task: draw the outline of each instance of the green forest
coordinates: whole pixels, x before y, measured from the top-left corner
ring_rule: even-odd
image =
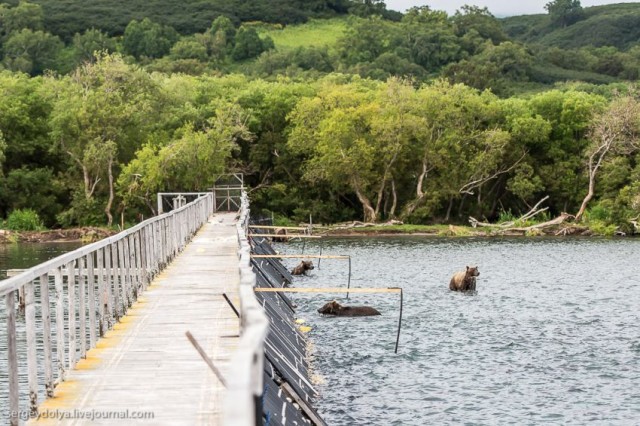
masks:
[[[640,94],[635,86],[640,74],[640,3],[583,8],[578,0],[549,1],[546,14],[497,19],[485,8],[465,5],[453,15],[424,6],[400,14],[377,0],[187,1],[178,5],[169,1],[44,0],[0,3],[0,217],[8,230],[132,224],[155,213],[156,192],[207,190],[221,173],[244,172],[255,214],[273,215],[280,221],[327,223],[346,221],[384,222],[393,219],[409,224],[467,224],[470,216],[487,223],[518,218],[544,198],[547,210],[535,220],[549,220],[566,212],[598,234],[633,233],[640,214]]]

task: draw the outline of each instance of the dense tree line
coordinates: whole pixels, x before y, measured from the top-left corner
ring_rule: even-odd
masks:
[[[640,58],[636,49],[586,48],[575,50],[526,46],[510,40],[500,23],[486,9],[464,6],[453,16],[424,7],[411,9],[403,16],[386,16],[382,1],[349,2],[353,16],[334,48],[303,47],[281,51],[254,25],[240,25],[227,16],[217,16],[203,31],[182,35],[169,24],[147,18],[130,20],[119,37],[92,28],[64,39],[47,31],[42,6],[26,2],[0,6],[0,37],[2,60],[0,82],[0,219],[22,209],[33,209],[46,226],[108,225],[122,221],[131,222],[155,213],[154,198],[158,191],[207,190],[218,174],[231,170],[246,173],[255,210],[297,220],[328,222],[357,219],[376,221],[398,218],[410,223],[465,222],[468,215],[489,220],[526,211],[545,195],[550,215],[569,212],[610,230],[618,226],[630,231],[630,221],[640,214],[640,170],[637,134],[640,121],[637,93],[620,79],[636,80]],[[567,69],[583,83],[567,83],[551,88],[543,85],[565,79]]]
[[[610,98],[573,89],[551,90],[524,98],[501,99],[492,93],[441,80],[423,84],[394,77],[384,82],[335,73],[314,81],[296,82],[285,78],[271,82],[234,74],[223,77],[152,74],[125,62],[120,55],[102,54],[65,76],[30,77],[6,71],[0,74],[0,116],[2,173],[0,189],[0,213],[3,217],[15,209],[33,208],[48,226],[105,225],[122,218],[129,222],[154,213],[155,192],[179,190],[207,190],[217,175],[228,170],[246,173],[255,209],[302,221],[311,214],[315,221],[331,222],[350,219],[383,220],[396,217],[412,223],[464,222],[468,215],[493,219],[506,212],[523,212],[548,194],[551,214],[576,213],[589,193],[584,216],[608,224],[624,225],[640,213],[640,168],[637,138],[640,115],[637,94],[624,92]],[[610,120],[625,116],[625,122]]]

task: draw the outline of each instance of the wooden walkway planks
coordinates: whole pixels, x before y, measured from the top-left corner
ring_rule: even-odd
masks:
[[[76,368],[68,373],[68,379],[56,388],[54,397],[43,402],[39,408],[41,419],[30,423],[75,425],[92,424],[112,424],[116,421],[125,424],[169,424],[174,425],[217,424],[224,399],[224,389],[186,337],[185,332],[190,331],[224,375],[238,340],[239,320],[222,296],[224,292],[237,304],[239,278],[238,243],[235,225],[235,213],[214,215],[168,268],[159,275],[115,327],[99,340],[96,348],[87,352],[87,358],[79,361]],[[136,422],[132,417],[141,412],[152,413],[153,418]],[[68,416],[76,418],[59,420],[43,418],[47,416]],[[93,421],[79,417],[93,415]]]

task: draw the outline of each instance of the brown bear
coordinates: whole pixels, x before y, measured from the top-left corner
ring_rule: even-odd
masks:
[[[344,306],[340,305],[337,301],[333,300],[322,307],[323,308],[318,309],[319,313],[327,315],[344,316],[350,317],[363,316],[372,316],[381,315],[381,313],[375,309],[371,307],[365,306]]]
[[[312,261],[301,261],[301,263],[294,268],[291,272],[292,275],[306,275],[308,270],[313,270],[314,268]]]
[[[465,271],[456,272],[452,277],[449,286],[450,290],[455,291],[476,291],[476,277],[480,275],[479,271],[477,266],[471,267],[467,266]]]
[[[288,242],[289,238],[285,237],[287,234],[287,230],[282,228],[276,228],[272,238],[272,242]]]

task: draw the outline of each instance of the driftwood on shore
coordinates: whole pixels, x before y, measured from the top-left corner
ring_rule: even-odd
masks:
[[[567,219],[575,219],[575,216],[565,212],[561,213],[558,217],[548,221],[525,227],[519,227],[513,226],[519,222],[524,222],[543,212],[548,210],[548,207],[541,208],[540,205],[550,197],[546,196],[539,201],[526,213],[515,220],[496,224],[481,222],[473,217],[469,217],[469,221],[472,227],[487,227],[492,228],[494,234],[511,235],[536,234],[566,235],[585,234],[590,232],[587,227],[575,224],[566,224]]]
[[[393,219],[386,222],[380,223],[365,222],[357,221],[349,222],[335,225],[332,229],[344,229],[361,228],[365,227],[384,226],[403,225],[403,221],[393,220]]]

